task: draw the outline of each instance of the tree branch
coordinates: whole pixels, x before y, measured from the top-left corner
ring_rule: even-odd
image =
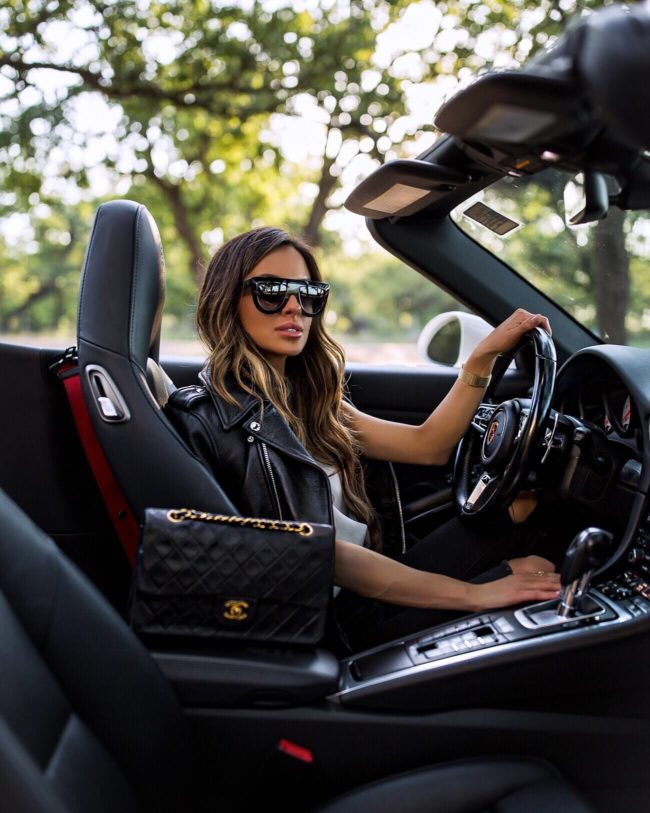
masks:
[[[202,262],[203,254],[201,246],[191,225],[188,210],[183,200],[180,186],[169,182],[155,173],[151,157],[150,149],[147,158],[148,166],[147,177],[154,182],[163,194],[170,206],[176,229],[180,237],[186,245],[190,254],[190,270],[199,287],[202,281]]]
[[[232,115],[232,98],[228,98],[227,102],[218,105],[215,94],[243,93],[259,97],[261,90],[241,86],[238,81],[213,82],[208,85],[190,86],[182,90],[168,90],[152,82],[140,80],[125,82],[122,77],[120,87],[113,84],[100,74],[83,67],[67,64],[59,64],[41,61],[27,62],[15,54],[10,55],[2,54],[0,58],[0,67],[7,66],[21,73],[33,70],[50,70],[77,75],[89,87],[102,93],[111,99],[128,99],[138,96],[161,101],[169,101],[181,107],[202,109],[212,113]],[[270,112],[277,109],[277,100],[273,97],[258,110],[251,106],[242,108],[242,116],[249,112]],[[193,97],[188,101],[188,93]],[[209,100],[203,100],[203,95]]]
[[[34,303],[54,293],[57,289],[56,280],[52,279],[45,282],[35,291],[33,292],[19,305],[2,314],[1,313],[2,330],[4,331],[8,329],[9,324],[12,319],[18,318],[28,311]]]

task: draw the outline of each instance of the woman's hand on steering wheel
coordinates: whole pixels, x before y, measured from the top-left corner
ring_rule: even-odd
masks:
[[[548,319],[540,314],[532,314],[524,309],[519,308],[505,320],[492,330],[477,346],[474,352],[477,356],[494,358],[501,353],[505,353],[517,346],[525,334],[537,327],[542,327],[551,337],[552,333]],[[468,359],[468,368],[471,368]]]

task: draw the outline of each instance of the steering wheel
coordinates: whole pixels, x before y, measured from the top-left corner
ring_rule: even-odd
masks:
[[[536,327],[522,338],[518,345],[498,359],[486,394],[458,448],[454,466],[453,481],[454,501],[460,516],[469,518],[493,513],[506,507],[516,495],[531,468],[534,454],[543,435],[551,404],[556,372],[556,352],[552,339],[542,328]],[[533,391],[530,399],[514,398],[495,405],[493,395],[515,355],[530,343],[533,347],[535,363]],[[480,475],[476,481],[477,467]]]

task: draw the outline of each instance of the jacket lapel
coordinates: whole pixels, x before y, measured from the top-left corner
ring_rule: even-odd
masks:
[[[233,376],[229,374],[226,379],[226,387],[236,400],[237,406],[227,402],[213,390],[210,379],[209,368],[205,367],[199,375],[209,394],[224,429],[229,430],[240,424],[244,424],[244,428],[261,441],[283,453],[314,465],[315,462],[286,422],[279,414],[274,405],[267,401],[264,402],[263,410],[260,410],[259,400],[242,389],[235,381]]]
[[[259,411],[246,421],[245,427],[253,435],[257,436],[260,441],[268,444],[279,452],[301,460],[314,465],[314,459],[304,447],[290,427],[272,404],[265,402],[264,409],[261,416]]]
[[[259,401],[236,384],[233,377],[229,375],[226,380],[226,387],[238,403],[235,405],[224,400],[214,391],[210,379],[209,367],[205,367],[198,375],[205,386],[219,417],[224,429],[231,429],[249,416],[252,411],[259,407]]]

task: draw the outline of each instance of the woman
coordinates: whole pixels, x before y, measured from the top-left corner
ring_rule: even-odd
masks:
[[[551,332],[546,318],[518,310],[477,346],[448,395],[420,427],[380,420],[360,412],[343,397],[344,356],[340,347],[327,336],[321,318],[329,287],[323,283],[314,257],[304,245],[277,228],[260,228],[238,236],[219,249],[210,262],[199,297],[197,312],[198,331],[209,350],[208,366],[200,373],[204,386],[180,389],[170,400],[166,412],[190,447],[206,463],[242,515],[278,517],[336,524],[335,582],[345,590],[338,600],[344,625],[352,628],[355,647],[367,646],[431,625],[446,617],[440,610],[464,613],[557,597],[559,582],[552,563],[538,556],[512,558],[485,577],[479,575],[513,549],[511,540],[488,544],[457,521],[416,544],[400,562],[381,555],[381,535],[377,518],[366,495],[359,454],[382,460],[429,465],[444,465],[476,412],[496,356],[515,346],[524,333],[539,325]],[[521,499],[513,509],[525,515],[532,505]],[[449,567],[439,567],[450,545],[453,553]]]

